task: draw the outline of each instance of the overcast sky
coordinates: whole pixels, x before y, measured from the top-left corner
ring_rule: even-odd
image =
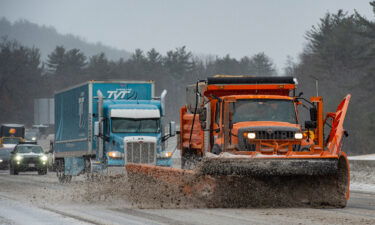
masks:
[[[228,53],[232,56],[238,58],[246,55],[250,56],[259,52],[264,52],[272,58],[280,71],[284,67],[286,56],[290,55],[296,59],[305,42],[304,37],[306,31],[318,23],[319,19],[327,12],[337,12],[338,8],[351,12],[355,9],[368,18],[373,19],[372,7],[367,3],[371,0],[233,0],[220,1],[216,0],[139,0],[135,1],[121,0],[66,0],[62,1],[54,0],[0,0],[0,17],[4,16],[10,20],[14,21],[22,18],[41,25],[53,26],[62,34],[70,33],[80,36],[91,42],[100,42],[104,44],[130,51],[139,48],[146,50],[154,48],[163,53],[171,49],[185,45],[195,54],[210,54],[222,56]]]

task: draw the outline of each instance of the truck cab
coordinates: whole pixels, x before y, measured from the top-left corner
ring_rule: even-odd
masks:
[[[104,152],[109,166],[116,165],[123,165],[126,163],[139,163],[154,164],[162,166],[170,166],[172,162],[170,157],[170,153],[164,151],[164,147],[163,136],[164,132],[162,124],[161,102],[156,100],[122,101],[104,100],[103,104],[104,114]],[[139,153],[137,149],[141,149]]]
[[[214,129],[212,141],[214,139],[212,153],[219,154],[225,149],[235,154],[249,154],[257,152],[264,154],[285,154],[289,151],[298,151],[305,150],[309,142],[304,141],[302,144],[303,134],[302,129],[298,121],[297,107],[297,103],[293,97],[278,95],[234,95],[221,97],[218,102],[214,107],[215,115]]]
[[[181,126],[180,145],[183,168],[189,168],[203,157],[212,154],[219,155],[225,152],[232,154],[259,157],[281,157],[279,156],[318,154],[323,150],[323,129],[324,125],[323,110],[323,101],[321,97],[312,97],[308,100],[296,95],[297,80],[292,77],[260,77],[238,76],[220,76],[210,77],[206,80],[187,87],[187,104],[181,108],[180,114]],[[301,124],[298,111],[302,105],[310,111],[310,120],[306,121],[303,128]]]
[[[154,93],[155,87],[153,81],[90,81],[55,93],[55,139],[53,143],[54,165],[60,182],[69,182],[72,176],[88,172],[98,172],[112,170],[116,171],[116,166],[121,172],[126,163],[138,163],[165,166],[172,166],[172,152],[166,149],[164,143],[170,136],[174,136],[175,130],[173,120],[169,125],[170,129],[168,135],[164,130],[165,103],[166,89],[157,98]]]

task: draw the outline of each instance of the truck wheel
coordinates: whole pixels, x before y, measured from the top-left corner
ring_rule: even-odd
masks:
[[[60,160],[56,160],[56,174],[58,178],[60,184],[61,183],[69,183],[71,181],[72,177],[73,176],[67,175],[64,174],[65,171],[64,167],[64,163],[63,159],[58,159]]]
[[[70,183],[72,179],[72,175],[65,175],[65,177],[66,183]]]
[[[212,153],[218,155],[222,152],[222,150],[219,145],[215,144],[212,149]]]
[[[72,177],[73,176],[69,175],[62,174],[62,175],[58,177],[59,183],[70,183],[72,178]]]

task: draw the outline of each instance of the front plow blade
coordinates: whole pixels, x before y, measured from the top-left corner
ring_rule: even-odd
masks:
[[[255,207],[296,207],[301,206],[324,207],[344,207],[349,196],[349,190],[348,165],[346,159],[343,157],[338,160],[323,160],[317,159],[318,165],[313,165],[313,161],[280,161],[272,159],[262,159],[251,163],[247,160],[232,159],[226,160],[206,159],[194,171],[145,165],[133,164],[126,166],[130,183],[132,187],[132,199],[143,207],[165,207],[169,208],[182,207],[220,207],[224,208]],[[274,165],[283,165],[277,170]],[[321,170],[315,171],[310,171],[318,168]],[[308,165],[306,169],[302,167]],[[294,165],[294,168],[289,168]]]
[[[126,169],[131,191],[130,199],[137,205],[141,207],[154,208],[163,207],[161,208],[192,207],[205,207],[205,202],[207,197],[211,196],[214,189],[215,183],[213,178],[209,176],[198,176],[196,172],[189,170],[141,164],[127,164]]]
[[[231,158],[219,157],[217,158],[207,158],[199,165],[198,170],[201,173],[205,175],[230,175],[253,176],[285,176],[308,175],[330,175],[338,173],[338,159],[284,159],[272,158],[268,159],[262,158]]]

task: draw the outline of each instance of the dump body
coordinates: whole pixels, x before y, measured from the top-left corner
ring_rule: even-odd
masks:
[[[65,175],[78,175],[89,168],[93,171],[101,170],[113,166],[122,167],[126,162],[155,164],[171,166],[171,158],[159,157],[164,151],[162,140],[163,126],[160,121],[164,114],[161,100],[154,100],[154,81],[117,81],[109,82],[91,81],[84,84],[61,91],[55,94],[55,132],[54,155],[59,167],[63,166]]]

